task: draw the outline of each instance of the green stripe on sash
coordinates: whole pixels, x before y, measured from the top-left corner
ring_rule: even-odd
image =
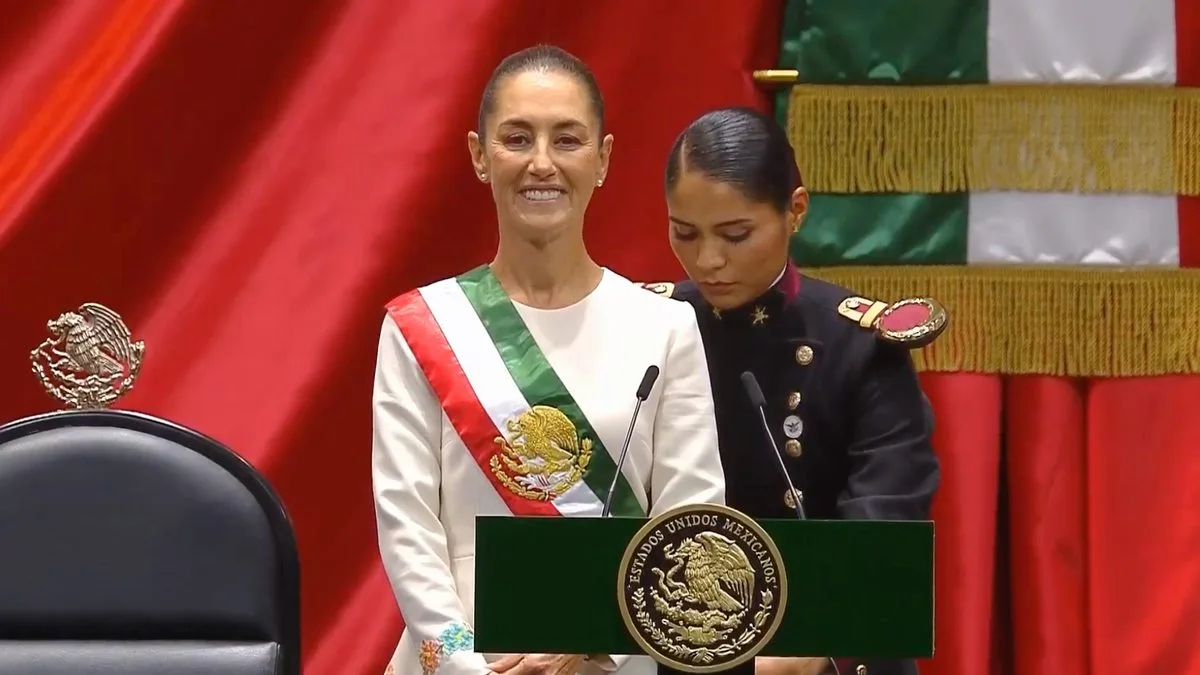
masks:
[[[485,265],[457,277],[457,281],[496,347],[510,375],[530,406],[545,405],[557,408],[571,420],[580,435],[593,440],[593,456],[582,480],[604,502],[616,470],[615,460],[605,447],[600,438],[537,344],[521,317],[489,267]],[[646,516],[623,474],[616,484],[617,494],[613,501],[612,513],[617,516],[640,517]]]

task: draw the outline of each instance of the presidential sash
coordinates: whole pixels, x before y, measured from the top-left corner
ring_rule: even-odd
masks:
[[[616,471],[615,461],[572,396],[561,381],[489,267],[482,266],[463,275],[408,292],[387,305],[389,314],[398,326],[461,441],[514,515],[573,516],[599,515]],[[617,481],[612,513],[619,516],[644,517],[644,512],[624,475]]]

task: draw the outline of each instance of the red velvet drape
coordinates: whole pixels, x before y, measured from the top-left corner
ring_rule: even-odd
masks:
[[[1002,380],[989,375],[924,373],[921,380],[936,414],[934,446],[942,465],[942,484],[934,502],[935,542],[935,658],[921,662],[921,672],[936,675],[986,674],[991,672],[993,620],[997,516],[1001,438]]]
[[[1197,451],[1200,422],[1194,411],[1200,402],[1200,376],[1075,381],[1038,377],[1014,378],[1007,384],[1008,432],[1007,460],[1012,551],[1013,651],[1018,672],[1110,675],[1163,672],[1200,673],[1200,489],[1200,455]]]
[[[312,675],[376,675],[393,647],[401,621],[377,558],[369,483],[369,387],[381,304],[404,289],[476,264],[489,254],[495,237],[487,191],[473,179],[464,142],[484,79],[502,55],[540,40],[560,44],[591,62],[605,91],[616,141],[612,170],[589,215],[588,241],[599,260],[632,278],[654,280],[680,275],[666,245],[660,171],[668,146],[687,121],[707,108],[735,104],[769,106],[748,73],[776,62],[780,0],[609,0],[574,4],[531,0],[255,0],[251,2],[188,2],[184,0],[64,0],[0,4],[0,327],[0,420],[43,411],[52,405],[29,372],[27,354],[43,337],[45,319],[90,300],[121,311],[148,350],[142,378],[122,406],[168,417],[224,440],[261,469],[280,490],[295,521],[302,550],[306,672]],[[1155,666],[1183,673],[1200,671],[1198,652],[1198,460],[1188,453],[1195,379],[1080,384],[1046,379],[1010,380],[984,375],[926,374],[924,379],[938,415],[937,447],[946,471],[937,503],[937,656],[923,671],[940,675],[1004,672],[1011,660],[1020,672],[1125,673]],[[1007,478],[1006,518],[1012,546],[997,527],[1002,477]]]

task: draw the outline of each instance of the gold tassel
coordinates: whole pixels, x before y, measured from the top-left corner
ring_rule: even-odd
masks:
[[[991,84],[946,86],[870,86],[798,85],[791,88],[787,127],[807,187],[813,193],[863,193],[880,192],[931,193],[990,191],[1174,194],[1200,195],[1200,89],[1145,85],[1025,85]]]
[[[804,270],[806,274],[849,288],[857,294],[890,302],[913,296],[931,296],[946,306],[950,326],[935,342],[913,353],[918,368],[925,371],[1094,377],[1123,377],[1200,373],[1200,270],[1168,269],[1065,268],[1006,266],[900,266],[892,267],[829,267]]]

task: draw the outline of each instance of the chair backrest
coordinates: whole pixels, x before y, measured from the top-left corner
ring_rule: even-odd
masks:
[[[0,673],[35,675],[99,672],[129,675],[295,675],[300,672],[299,565],[293,530],[280,500],[261,475],[238,455],[215,440],[175,424],[145,414],[109,411],[70,411],[25,418],[0,427]]]

